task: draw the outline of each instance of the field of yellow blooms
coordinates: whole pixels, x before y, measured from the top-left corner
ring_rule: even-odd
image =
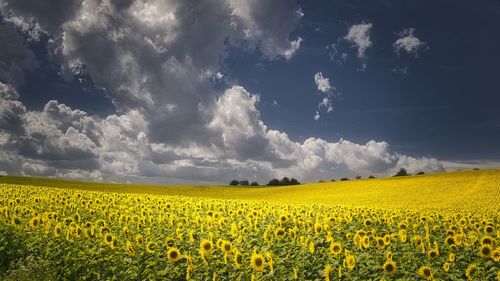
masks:
[[[53,183],[47,182],[39,186],[31,181],[28,185],[0,182],[0,278],[8,276],[16,262],[28,256],[42,260],[46,267],[37,280],[415,280],[500,280],[500,170],[484,170],[395,178],[362,180],[274,188],[180,187],[128,186],[122,185]]]

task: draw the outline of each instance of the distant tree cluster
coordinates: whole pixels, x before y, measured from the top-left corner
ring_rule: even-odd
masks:
[[[281,181],[277,179],[276,178],[269,181],[268,186],[278,186],[295,185],[299,185],[300,183],[299,181],[294,178],[283,177],[281,180]]]
[[[260,185],[256,182],[255,181],[250,183],[248,180],[244,180],[240,181],[236,180],[232,180],[229,184],[229,185],[234,186],[258,186]]]

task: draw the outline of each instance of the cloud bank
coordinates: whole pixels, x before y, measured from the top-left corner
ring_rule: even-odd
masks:
[[[250,93],[241,85],[228,85],[224,91],[215,90],[213,74],[220,73],[229,48],[238,48],[245,52],[260,52],[267,60],[289,60],[300,51],[302,38],[290,36],[303,15],[295,1],[251,1],[229,0],[189,1],[77,0],[54,1],[50,8],[38,1],[0,0],[0,10],[7,23],[0,26],[0,37],[11,38],[12,46],[2,43],[0,70],[0,171],[12,174],[67,177],[96,180],[137,181],[172,183],[226,183],[233,178],[266,181],[273,177],[292,176],[304,181],[358,174],[382,175],[391,173],[400,167],[406,167],[412,172],[417,170],[434,171],[443,169],[441,163],[433,158],[413,158],[392,152],[387,142],[372,141],[362,145],[343,140],[332,142],[312,137],[301,143],[291,140],[285,132],[269,129],[261,118],[258,108],[259,97]],[[23,82],[24,73],[37,67],[36,60],[24,41],[39,40],[40,36],[48,36],[50,60],[60,67],[60,75],[69,80],[83,72],[89,75],[98,87],[102,87],[118,111],[106,117],[98,117],[51,99],[42,110],[29,110],[19,99],[18,88]],[[369,26],[350,34],[354,43],[359,44],[358,55],[371,45],[368,34]]]

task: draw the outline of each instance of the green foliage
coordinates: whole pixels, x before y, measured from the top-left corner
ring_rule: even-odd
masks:
[[[11,265],[9,269],[2,278],[2,280],[7,281],[52,281],[57,279],[53,266],[46,260],[30,255],[25,258],[19,260]]]

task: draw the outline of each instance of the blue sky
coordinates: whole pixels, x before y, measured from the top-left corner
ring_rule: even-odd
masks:
[[[18,1],[1,0],[0,74],[2,106],[0,111],[1,153],[0,169],[1,173],[102,180],[175,183],[224,183],[232,178],[266,181],[273,177],[294,176],[306,182],[335,177],[373,174],[384,177],[403,167],[413,172],[431,172],[457,168],[497,166],[500,155],[500,83],[498,79],[500,60],[500,1],[436,1],[431,4],[417,1],[301,1],[208,1],[191,3],[184,1],[53,1],[51,9],[28,0]]]

